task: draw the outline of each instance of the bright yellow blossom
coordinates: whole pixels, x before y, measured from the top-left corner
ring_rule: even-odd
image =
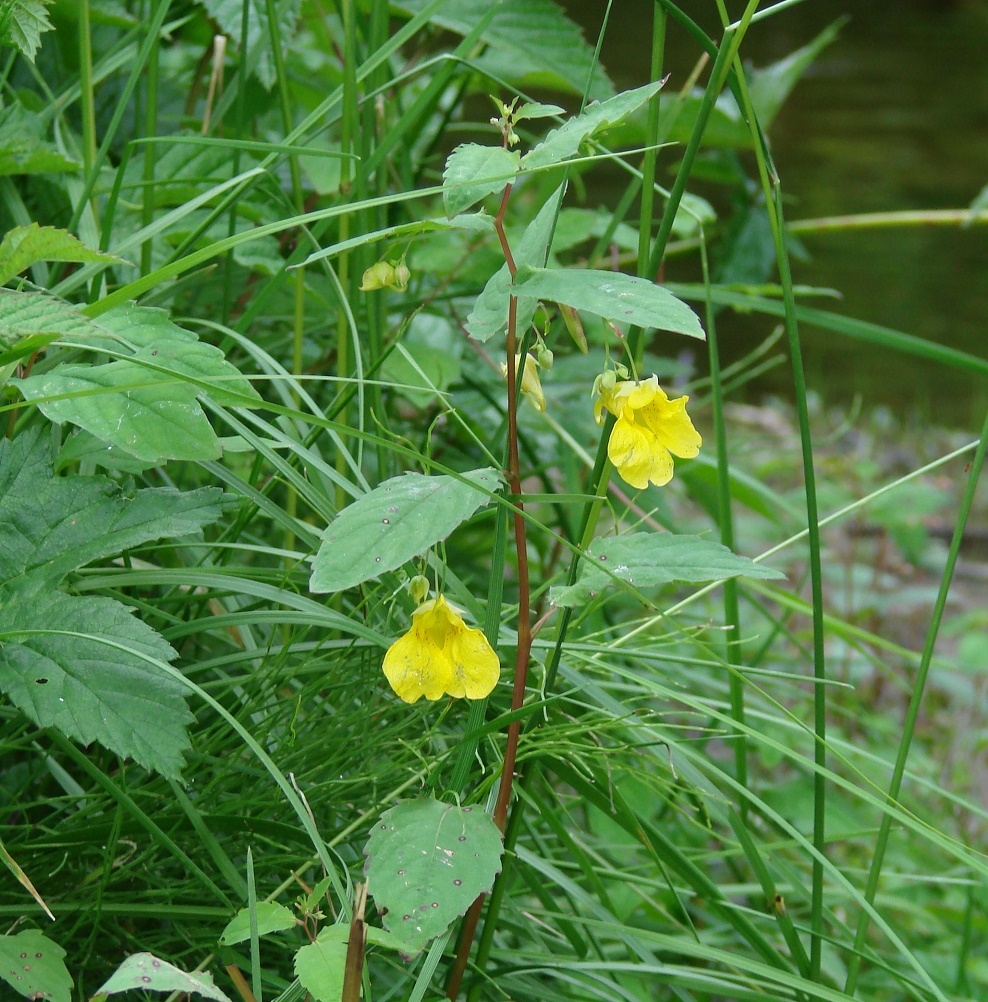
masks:
[[[440,595],[435,599],[424,602],[412,613],[412,625],[407,633],[391,645],[384,658],[383,670],[393,690],[404,702],[413,703],[423,695],[430,700],[440,699],[444,695],[480,699],[486,697],[497,684],[500,674],[499,658],[480,629],[467,627],[458,609]]]
[[[529,399],[538,412],[544,412],[546,408],[546,402],[540,380],[536,359],[530,354],[526,353],[522,378],[521,390]],[[502,362],[501,366],[503,375],[507,376],[507,364]],[[517,368],[521,361],[521,355],[516,355],[515,363]]]
[[[685,396],[670,400],[658,384],[657,375],[641,381],[617,381],[612,388],[601,386],[595,405],[595,419],[601,425],[605,408],[617,418],[608,442],[608,456],[622,478],[635,489],[644,489],[650,482],[657,486],[666,485],[673,476],[673,461],[670,453],[682,458],[692,458],[698,454],[702,441],[684,408],[689,398]]]

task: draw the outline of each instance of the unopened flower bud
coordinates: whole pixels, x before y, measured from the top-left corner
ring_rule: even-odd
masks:
[[[360,291],[375,291],[387,287],[394,288],[396,279],[395,268],[389,262],[381,260],[370,267],[363,273]]]
[[[403,292],[407,290],[408,284],[410,277],[410,270],[407,265],[404,258],[394,267],[394,283],[391,287],[399,292]]]
[[[416,575],[410,579],[407,587],[410,595],[417,605],[422,603],[428,596],[430,588],[428,579],[422,575]]]
[[[554,358],[553,352],[549,349],[543,346],[537,353],[537,359],[539,367],[547,371],[551,370]]]

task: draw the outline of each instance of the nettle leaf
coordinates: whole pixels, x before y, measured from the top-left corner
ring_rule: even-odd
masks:
[[[22,998],[52,1002],[71,1002],[72,979],[63,961],[66,953],[60,946],[48,939],[40,931],[28,929],[13,935],[0,936],[0,977],[16,990]]]
[[[33,62],[43,33],[53,28],[46,9],[51,0],[8,0],[5,5],[8,9],[6,13],[9,19],[4,26],[2,41],[12,45]]]
[[[59,261],[85,263],[92,262],[119,262],[123,260],[112,255],[91,249],[66,230],[48,226],[40,227],[35,221],[27,226],[18,226],[8,231],[0,244],[0,286],[40,261]]]
[[[80,164],[64,156],[51,144],[44,141],[47,126],[41,117],[25,109],[20,104],[12,104],[0,111],[0,176],[79,170]]]
[[[582,94],[588,79],[592,79],[590,96],[598,100],[613,95],[613,86],[600,65],[595,62],[593,49],[584,38],[580,29],[552,0],[501,0],[480,38],[490,46],[479,63],[502,79],[531,81],[540,87],[561,88],[576,94]],[[468,35],[491,10],[490,0],[447,0],[429,17],[432,22],[463,36]],[[429,0],[398,0],[393,5],[413,13],[422,11]]]
[[[431,939],[441,934],[455,918],[463,914],[479,894],[489,891],[500,869],[503,850],[501,835],[491,817],[478,806],[459,807],[428,798],[405,801],[385,812],[374,826],[364,850],[369,889],[384,916],[384,926],[417,953]]]
[[[217,1002],[230,1002],[229,997],[214,984],[211,974],[204,972],[187,973],[149,953],[138,953],[128,957],[117,970],[99,989],[93,1001],[104,999],[110,995],[138,990],[159,992],[194,993]]]
[[[116,483],[99,476],[56,477],[53,472],[50,443],[33,430],[12,441],[0,440],[0,564],[0,583],[9,583],[20,577],[30,577],[37,588],[56,586],[68,572],[152,540],[194,534],[218,519],[229,505],[221,490],[212,486],[183,493],[171,488],[142,489],[126,494]]]
[[[263,936],[274,932],[285,931],[295,928],[297,924],[295,916],[289,908],[276,902],[257,901],[255,910],[257,918],[258,935]],[[231,945],[248,940],[251,934],[250,923],[251,913],[249,908],[242,908],[224,929],[219,938],[220,945]]]
[[[321,933],[314,942],[302,947],[296,954],[294,964],[295,973],[304,989],[311,995],[316,1002],[340,1002],[345,976],[346,959],[348,948],[346,940],[342,940],[336,935],[326,935]],[[344,934],[348,935],[350,927],[344,927]],[[335,926],[326,932],[336,930]]]
[[[185,703],[186,687],[147,661],[170,662],[178,655],[158,633],[131,615],[131,610],[114,600],[0,586],[0,690],[39,727],[53,727],[86,745],[94,740],[116,753],[173,779],[180,774],[183,752],[190,746],[186,728],[193,718]]]
[[[42,293],[17,291],[0,289],[0,365],[25,357],[49,344],[60,336],[74,337],[99,336],[99,329],[95,323],[82,315],[76,307]]]
[[[662,81],[656,81],[639,88],[621,93],[601,103],[591,105],[581,114],[569,120],[548,134],[544,140],[522,157],[520,166],[523,171],[558,163],[578,154],[581,144],[594,133],[618,122],[650,99],[662,87]]]
[[[197,387],[128,361],[119,361],[97,366],[61,364],[46,373],[12,381],[29,401],[35,402],[46,417],[57,423],[70,422],[138,458],[157,464],[170,459],[198,460],[217,459],[221,454],[220,444],[197,400]]]
[[[385,481],[344,509],[326,529],[320,548],[315,557],[309,587],[315,593],[341,591],[395,569],[446,537],[459,525],[490,501],[490,494],[498,490],[503,482],[502,474],[492,469],[486,468],[465,473],[462,480],[449,476],[430,476],[408,473]]]
[[[505,263],[488,281],[469,314],[466,324],[467,332],[478,341],[484,342],[494,335],[506,330],[509,304],[509,292],[513,291],[508,267]],[[564,190],[560,187],[545,203],[531,224],[527,227],[514,252],[515,266],[529,265],[541,268],[546,262],[555,219]],[[516,327],[520,331],[527,329],[537,307],[539,297],[530,295],[518,295]]]
[[[266,0],[247,0],[249,8],[247,50],[249,54],[249,67],[266,89],[270,90],[277,78],[271,39],[272,35],[268,17],[268,5]],[[243,18],[242,0],[201,0],[202,5],[240,51],[244,51],[241,41]],[[274,4],[282,47],[288,47],[294,35],[302,0],[275,0]]]
[[[778,579],[784,577],[779,571],[737,555],[721,544],[695,536],[664,533],[629,533],[594,541],[588,549],[581,573],[575,584],[551,589],[550,601],[559,608],[585,605],[611,585],[624,585],[639,592],[674,582],[700,583],[741,576],[762,579]]]
[[[460,144],[448,157],[443,176],[443,199],[447,216],[451,218],[464,211],[491,193],[503,190],[517,172],[520,155],[517,151],[509,150],[499,146],[487,146],[476,144]]]
[[[526,265],[518,267],[514,287],[520,294],[563,304],[618,322],[677,332],[701,339],[706,338],[699,319],[692,309],[663,287],[645,279],[617,272],[579,269],[554,269],[536,268]]]

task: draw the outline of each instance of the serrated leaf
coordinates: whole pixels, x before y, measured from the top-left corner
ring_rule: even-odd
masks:
[[[597,540],[588,549],[581,573],[575,584],[551,589],[550,601],[561,608],[584,605],[612,585],[625,585],[638,591],[643,591],[674,582],[699,583],[740,576],[762,579],[776,579],[784,577],[778,571],[740,556],[718,543],[695,536],[664,533],[629,533]]]
[[[18,226],[8,231],[0,244],[0,286],[40,261],[65,261],[82,263],[103,261],[108,262],[120,262],[121,258],[91,249],[66,230],[50,226],[40,227],[35,221],[27,226]]]
[[[270,933],[294,929],[297,923],[293,912],[288,908],[276,902],[258,901],[256,905],[258,935],[263,936]],[[249,908],[242,908],[224,929],[219,938],[220,945],[230,945],[248,940],[251,934],[250,922],[251,913]]]
[[[365,848],[368,885],[379,910],[385,912],[384,926],[417,952],[431,939],[441,934],[455,918],[463,914],[479,894],[489,891],[500,868],[503,849],[500,833],[490,816],[478,806],[462,808],[427,798],[405,801],[385,812],[372,830]]]
[[[98,990],[97,995],[111,995],[138,990],[159,992],[194,993],[217,1002],[230,1002],[229,997],[214,984],[211,974],[204,972],[187,973],[149,953],[139,953],[130,956],[119,966],[117,970]]]
[[[340,1002],[344,983],[347,951],[347,943],[332,936],[320,935],[315,941],[301,948],[296,954],[294,964],[295,973],[304,989],[311,994],[315,1002]]]
[[[272,35],[268,15],[268,6],[266,0],[247,0],[249,8],[247,50],[249,54],[249,67],[266,89],[270,90],[276,79],[276,70],[271,41]],[[243,0],[201,0],[202,5],[238,49],[244,51],[240,41],[243,21]],[[289,45],[293,36],[301,5],[301,0],[274,0],[281,42],[283,49]]]
[[[602,103],[590,105],[583,113],[569,120],[549,133],[544,140],[521,158],[521,170],[528,170],[555,164],[576,155],[579,151],[580,145],[594,133],[618,122],[652,97],[662,85],[662,81],[656,81],[636,89],[624,92]]]
[[[0,936],[0,977],[24,998],[50,1002],[70,1002],[72,985],[72,980],[63,961],[66,952],[57,944],[48,939],[39,931],[28,929],[13,935]]]
[[[54,28],[47,14],[47,7],[50,0],[7,0],[9,22],[5,26],[5,37],[2,41],[8,41],[33,63],[43,33]]]
[[[525,265],[518,267],[514,286],[520,296],[524,295],[564,304],[618,322],[677,332],[702,339],[706,338],[699,319],[692,309],[663,287],[645,279],[617,272],[580,269],[555,269],[535,268]]]
[[[485,468],[463,474],[463,481],[450,476],[429,476],[411,472],[385,481],[343,510],[326,529],[321,545],[314,559],[309,588],[316,593],[340,591],[399,567],[449,535],[454,529],[490,500],[489,493],[497,491],[503,481],[501,474],[493,469]]]
[[[484,342],[494,335],[506,330],[512,277],[505,263],[488,281],[469,314],[466,325],[467,332],[478,341]],[[545,264],[554,222],[563,191],[561,186],[546,202],[526,229],[514,252],[515,266],[530,265],[540,267]],[[538,303],[537,296],[518,295],[516,326],[520,332],[528,328]]]
[[[183,493],[171,488],[144,489],[125,494],[116,483],[99,476],[56,477],[53,473],[49,443],[37,431],[23,434],[13,441],[0,440],[0,562],[0,584],[30,576],[36,589],[54,587],[71,571],[152,540],[194,534],[220,517],[227,506],[220,488],[208,487]]]
[[[0,365],[22,358],[44,347],[60,336],[77,337],[98,336],[99,328],[79,312],[77,308],[45,294],[0,289]]]
[[[443,176],[443,199],[447,217],[452,218],[495,191],[503,191],[506,185],[511,182],[517,170],[520,157],[518,152],[498,146],[486,146],[478,144],[461,144],[448,156]]]
[[[136,457],[157,464],[170,459],[198,460],[217,459],[221,453],[218,441],[196,398],[198,390],[195,386],[128,361],[117,361],[104,365],[94,366],[62,364],[45,373],[11,381],[29,401],[35,402],[46,417],[57,423],[71,422]]]
[[[96,741],[116,753],[173,779],[180,774],[183,752],[190,746],[186,728],[193,718],[185,704],[186,687],[146,661],[147,657],[167,663],[178,655],[160,635],[130,614],[130,609],[111,599],[69,596],[58,592],[29,592],[0,585],[0,690],[39,727],[53,727],[84,744]]]
[[[580,29],[552,0],[502,0],[480,38],[491,47],[481,59],[481,65],[497,65],[499,78],[517,81],[534,75],[543,87],[561,88],[581,95],[592,74],[590,97],[604,100],[613,94],[613,87],[602,67],[594,64],[594,51],[584,38]],[[463,36],[468,35],[491,9],[490,0],[446,0],[430,17],[431,21]],[[429,0],[399,0],[393,5],[413,13],[422,11]]]
[[[52,145],[43,140],[47,127],[40,117],[16,103],[0,110],[0,176],[76,170],[81,165],[65,157]]]

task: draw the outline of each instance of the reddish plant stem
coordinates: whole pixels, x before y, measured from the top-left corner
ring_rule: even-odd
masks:
[[[517,299],[511,294],[509,301],[507,336],[507,361],[508,481],[515,508],[514,517],[514,533],[518,570],[519,603],[516,660],[511,710],[516,711],[523,706],[532,641],[529,576],[526,525],[522,512],[523,508],[517,429]],[[499,829],[504,832],[513,781],[521,723],[517,718],[509,725],[499,788],[493,818]],[[451,1001],[457,998],[486,895],[481,894],[472,904],[465,918],[455,960],[447,985],[447,996]],[[508,183],[494,224],[512,281],[517,271],[503,227],[503,220],[511,190]]]

